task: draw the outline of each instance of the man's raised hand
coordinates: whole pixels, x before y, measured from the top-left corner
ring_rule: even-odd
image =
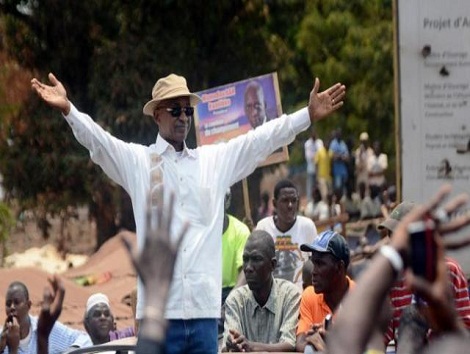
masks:
[[[311,122],[315,122],[324,118],[342,106],[344,102],[343,101],[346,91],[346,86],[339,83],[332,86],[326,90],[319,93],[320,81],[316,77],[314,86],[310,94],[310,96],[308,108]]]
[[[32,89],[36,91],[40,98],[53,107],[58,109],[65,115],[69,114],[71,105],[67,98],[67,94],[65,89],[61,82],[51,73],[49,73],[48,77],[52,85],[47,85],[34,78],[31,81],[31,85]]]

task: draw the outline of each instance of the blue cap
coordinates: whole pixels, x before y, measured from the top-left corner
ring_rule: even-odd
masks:
[[[347,269],[350,261],[350,253],[348,245],[344,237],[335,231],[328,230],[323,232],[316,238],[312,244],[302,244],[300,247],[301,250],[305,252],[312,252],[314,251],[324,253],[330,253],[336,258],[344,262]]]

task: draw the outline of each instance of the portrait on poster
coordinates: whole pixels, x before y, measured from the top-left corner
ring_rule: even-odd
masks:
[[[265,75],[255,77],[202,91],[197,93],[202,98],[202,102],[195,109],[196,136],[198,145],[214,144],[227,141],[258,127],[267,122],[278,117],[282,114],[278,82],[276,72]],[[259,166],[264,166],[289,160],[287,146],[277,150],[272,154]]]

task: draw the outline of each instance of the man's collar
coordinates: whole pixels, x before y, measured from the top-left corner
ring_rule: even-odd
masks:
[[[155,149],[157,154],[162,155],[169,149],[173,149],[174,150],[172,146],[159,134],[158,133],[155,145]],[[183,150],[183,157],[188,156],[194,158],[196,157],[194,152],[192,149],[188,149],[188,148],[185,141],[184,143]]]
[[[285,230],[284,231],[280,229],[278,225],[279,221],[277,214],[272,216],[274,224],[277,230],[283,234],[285,234],[291,230],[294,226],[296,223],[297,219],[297,215],[296,215],[293,223]]]
[[[38,317],[33,316],[29,315],[28,314],[30,321],[30,331],[33,333],[37,331],[37,327]]]
[[[253,311],[252,316],[254,316],[257,309],[258,308],[265,308],[270,311],[270,312],[275,313],[276,309],[275,305],[275,301],[276,293],[275,295],[276,289],[276,280],[273,278],[270,294],[264,306],[261,307],[256,300],[252,291],[250,290],[252,301],[254,301],[255,305],[253,308]]]
[[[327,304],[326,301],[326,299],[323,293],[317,293],[316,294],[315,289],[313,286],[309,286],[316,296],[320,299],[319,303],[323,305],[320,306],[324,306],[325,309],[331,310]],[[348,282],[348,287],[345,294],[344,294],[342,299],[339,304],[340,306],[342,301],[343,300],[348,292],[355,287],[355,282],[348,276],[346,276],[347,284]]]

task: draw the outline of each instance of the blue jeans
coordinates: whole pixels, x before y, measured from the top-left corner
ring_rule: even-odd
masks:
[[[179,320],[169,320],[166,341],[165,345],[166,349],[166,354],[192,353],[197,354],[217,354],[218,350],[218,342],[217,319],[207,318],[201,319]]]
[[[346,182],[347,182],[347,176],[343,175],[336,175],[334,176],[333,187],[333,192],[340,191],[344,194]]]

